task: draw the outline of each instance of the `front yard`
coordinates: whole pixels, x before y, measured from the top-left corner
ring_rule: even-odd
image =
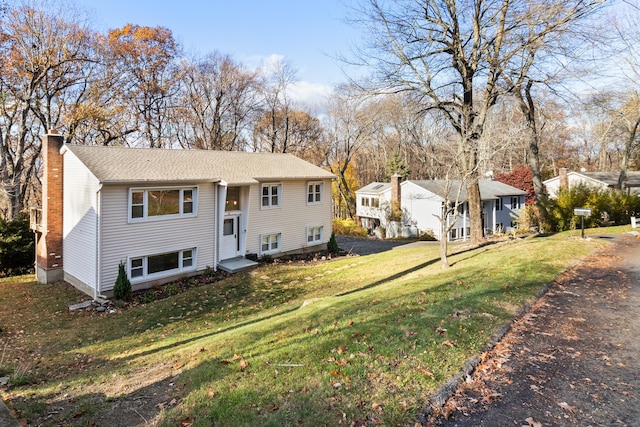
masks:
[[[387,425],[412,424],[429,405],[430,395],[472,357],[483,351],[496,331],[503,327],[558,274],[607,241],[602,239],[581,240],[577,232],[509,241],[459,253],[451,257],[452,268],[441,271],[436,247],[399,248],[380,254],[309,264],[293,263],[264,266],[252,272],[187,290],[172,297],[109,313],[69,312],[68,305],[87,299],[66,284],[40,285],[28,277],[0,279],[0,377],[10,377],[9,384],[0,387],[0,396],[20,420],[31,425],[166,425],[199,426],[222,425]],[[627,225],[606,232],[630,231]]]

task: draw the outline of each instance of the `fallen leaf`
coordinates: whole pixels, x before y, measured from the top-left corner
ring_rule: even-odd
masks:
[[[565,402],[561,402],[557,404],[563,409],[571,413],[575,413],[577,412],[577,408],[573,406],[571,406],[567,403]]]
[[[232,363],[232,362],[227,360],[223,360],[219,362],[224,365],[228,365]]]
[[[542,427],[542,423],[538,422],[535,421],[531,416],[524,420],[528,423],[528,426],[522,426],[525,427]]]
[[[239,363],[241,370],[245,370],[249,365],[248,362],[245,361],[244,358],[241,358],[239,362]]]
[[[210,389],[208,391],[208,397],[212,398],[215,397],[216,394],[214,390]]]
[[[180,421],[179,427],[191,427],[193,424],[189,417],[186,418]]]

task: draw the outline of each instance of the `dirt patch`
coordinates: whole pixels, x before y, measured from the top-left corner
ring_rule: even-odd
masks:
[[[637,395],[640,391],[640,343],[636,337],[640,326],[640,239],[625,237],[589,257],[575,268],[562,275],[490,352],[482,355],[482,360],[473,374],[460,384],[456,392],[427,424],[445,426],[490,426],[507,425],[530,426],[637,426],[640,419],[640,402]]]

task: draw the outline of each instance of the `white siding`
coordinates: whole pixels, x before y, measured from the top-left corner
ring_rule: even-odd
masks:
[[[298,250],[307,247],[307,227],[322,226],[324,231],[322,243],[328,242],[331,234],[332,207],[331,180],[324,180],[322,204],[307,204],[307,183],[310,181],[302,180],[294,181],[279,181],[282,185],[282,200],[279,208],[261,209],[261,184],[250,185],[249,194],[247,228],[246,253],[260,254],[260,235],[265,234],[281,233],[281,252],[286,252]]]
[[[406,225],[415,225],[421,231],[432,230],[437,238],[439,238],[441,226],[440,221],[437,216],[441,216],[442,197],[408,181],[401,183],[401,205]]]
[[[196,248],[196,271],[202,271],[208,266],[214,267],[214,246],[216,206],[215,188],[214,184],[191,184],[198,187],[197,198],[197,215],[193,217],[168,219],[133,223],[128,223],[128,198],[130,185],[105,185],[102,191],[101,252],[100,291],[105,292],[113,288],[117,276],[119,262],[127,262],[128,257],[138,257],[176,251],[184,249]],[[183,187],[192,186],[186,183],[174,184]],[[172,183],[163,183],[164,186]]]
[[[71,151],[66,151],[63,158],[64,164],[64,205],[63,228],[63,269],[65,273],[72,276],[94,290],[96,286],[97,258],[97,195],[99,188],[99,182]]]
[[[386,227],[387,217],[387,212],[390,206],[391,190],[388,189],[380,193],[362,193],[356,192],[356,216],[363,218],[372,218],[380,220],[380,226]],[[379,207],[363,206],[362,201],[363,197],[371,199],[372,198],[378,198],[379,202]]]

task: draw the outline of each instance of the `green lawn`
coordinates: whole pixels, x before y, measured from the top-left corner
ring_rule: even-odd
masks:
[[[186,418],[196,426],[225,425],[337,425],[365,419],[391,425],[411,423],[428,404],[430,395],[447,379],[458,372],[466,361],[484,350],[491,337],[558,274],[607,241],[602,239],[581,240],[579,231],[544,237],[533,237],[491,245],[450,256],[451,269],[440,270],[437,247],[399,248],[385,253],[363,257],[351,257],[313,265],[294,263],[261,267],[250,274],[240,274],[219,282],[191,289],[173,297],[138,306],[113,314],[69,313],[67,306],[84,298],[69,286],[37,284],[27,277],[0,280],[0,376],[11,375],[11,387],[0,394],[28,422],[61,398],[74,402],[75,410],[57,413],[50,418],[51,425],[87,425],[102,407],[88,396],[104,395],[103,405],[170,382],[177,401],[164,407],[155,420],[173,427]],[[609,233],[629,231],[629,226],[606,229]]]

